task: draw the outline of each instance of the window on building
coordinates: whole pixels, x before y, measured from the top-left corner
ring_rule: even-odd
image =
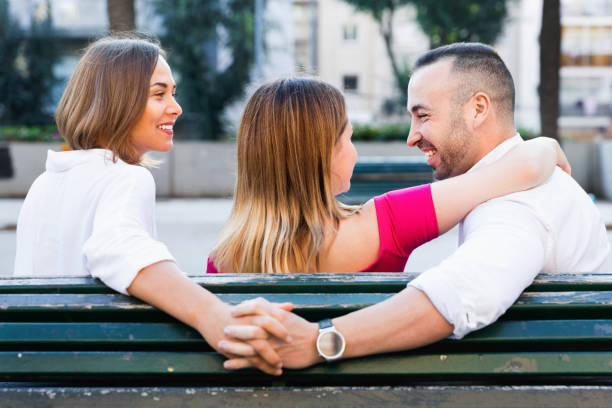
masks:
[[[343,89],[346,91],[357,91],[358,89],[358,76],[356,75],[344,75],[343,78]]]
[[[343,39],[346,41],[355,41],[357,38],[357,26],[354,24],[347,24],[343,26]]]

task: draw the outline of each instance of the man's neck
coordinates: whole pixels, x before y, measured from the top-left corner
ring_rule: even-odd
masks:
[[[478,136],[478,140],[480,140],[481,144],[478,156],[473,165],[479,161],[494,149],[502,143],[516,135],[517,132],[513,125],[510,127],[499,128],[493,129],[483,129]]]

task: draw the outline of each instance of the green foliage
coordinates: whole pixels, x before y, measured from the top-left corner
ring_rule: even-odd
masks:
[[[540,136],[541,135],[537,133],[532,130],[523,128],[520,128],[516,130],[524,140],[527,140],[535,138]]]
[[[378,142],[383,141],[405,141],[410,130],[410,126],[407,124],[393,124],[380,126],[360,125],[353,125],[353,132],[352,141],[374,141]]]
[[[222,117],[225,107],[244,95],[244,89],[250,79],[250,71],[254,58],[254,8],[252,0],[229,0],[221,2],[217,0],[157,0],[157,11],[163,17],[166,33],[161,36],[162,43],[169,51],[169,63],[177,76],[179,99],[185,113],[178,122],[177,135],[190,134],[200,138],[219,138],[224,134],[225,126]],[[217,47],[227,49],[232,60],[219,69],[217,61]]]
[[[345,2],[350,4],[354,6],[357,10],[363,11],[370,14],[376,21],[381,20],[386,12],[392,11],[396,10],[404,5],[408,4],[412,2],[412,0],[344,0]]]
[[[49,0],[46,4],[47,10],[46,17],[39,22],[33,15],[29,30],[24,30],[11,18],[7,0],[0,0],[0,124],[6,125],[15,124],[35,125],[53,122],[53,117],[49,111],[52,104],[51,96],[52,88],[56,81],[53,71],[53,66],[57,62],[59,53],[52,23]]]
[[[493,44],[503,29],[503,24],[507,14],[506,0],[411,0],[417,8],[417,19],[421,28],[430,39],[432,49],[442,45],[458,42],[478,42]]]
[[[43,126],[0,126],[0,142],[64,142],[58,131],[56,125],[45,125]]]

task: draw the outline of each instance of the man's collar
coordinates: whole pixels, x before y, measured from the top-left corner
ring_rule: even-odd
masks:
[[[510,150],[514,147],[524,141],[517,132],[514,136],[506,140],[497,146],[486,155],[473,166],[468,170],[468,172],[498,160]]]

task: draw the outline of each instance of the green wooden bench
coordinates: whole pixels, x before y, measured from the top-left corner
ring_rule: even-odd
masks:
[[[434,182],[433,169],[428,165],[425,156],[411,157],[412,156],[390,157],[366,156],[358,160],[355,166],[351,180],[351,187],[349,191],[339,196],[340,201],[353,204],[361,204],[375,196],[383,194],[389,191]]]
[[[114,293],[98,282],[88,278],[29,279],[0,279],[0,407],[153,406],[205,407],[210,406],[454,406],[581,406],[612,406],[612,275],[541,275],[498,322],[461,340],[446,340],[418,350],[348,360],[301,370],[286,370],[282,377],[268,376],[252,370],[233,372],[222,369],[223,357],[212,351],[196,332],[159,311],[132,298]],[[319,274],[315,275],[219,275],[193,278],[229,303],[237,303],[260,295],[277,302],[292,301],[297,313],[312,321],[339,315],[376,303],[403,289],[414,274]]]

